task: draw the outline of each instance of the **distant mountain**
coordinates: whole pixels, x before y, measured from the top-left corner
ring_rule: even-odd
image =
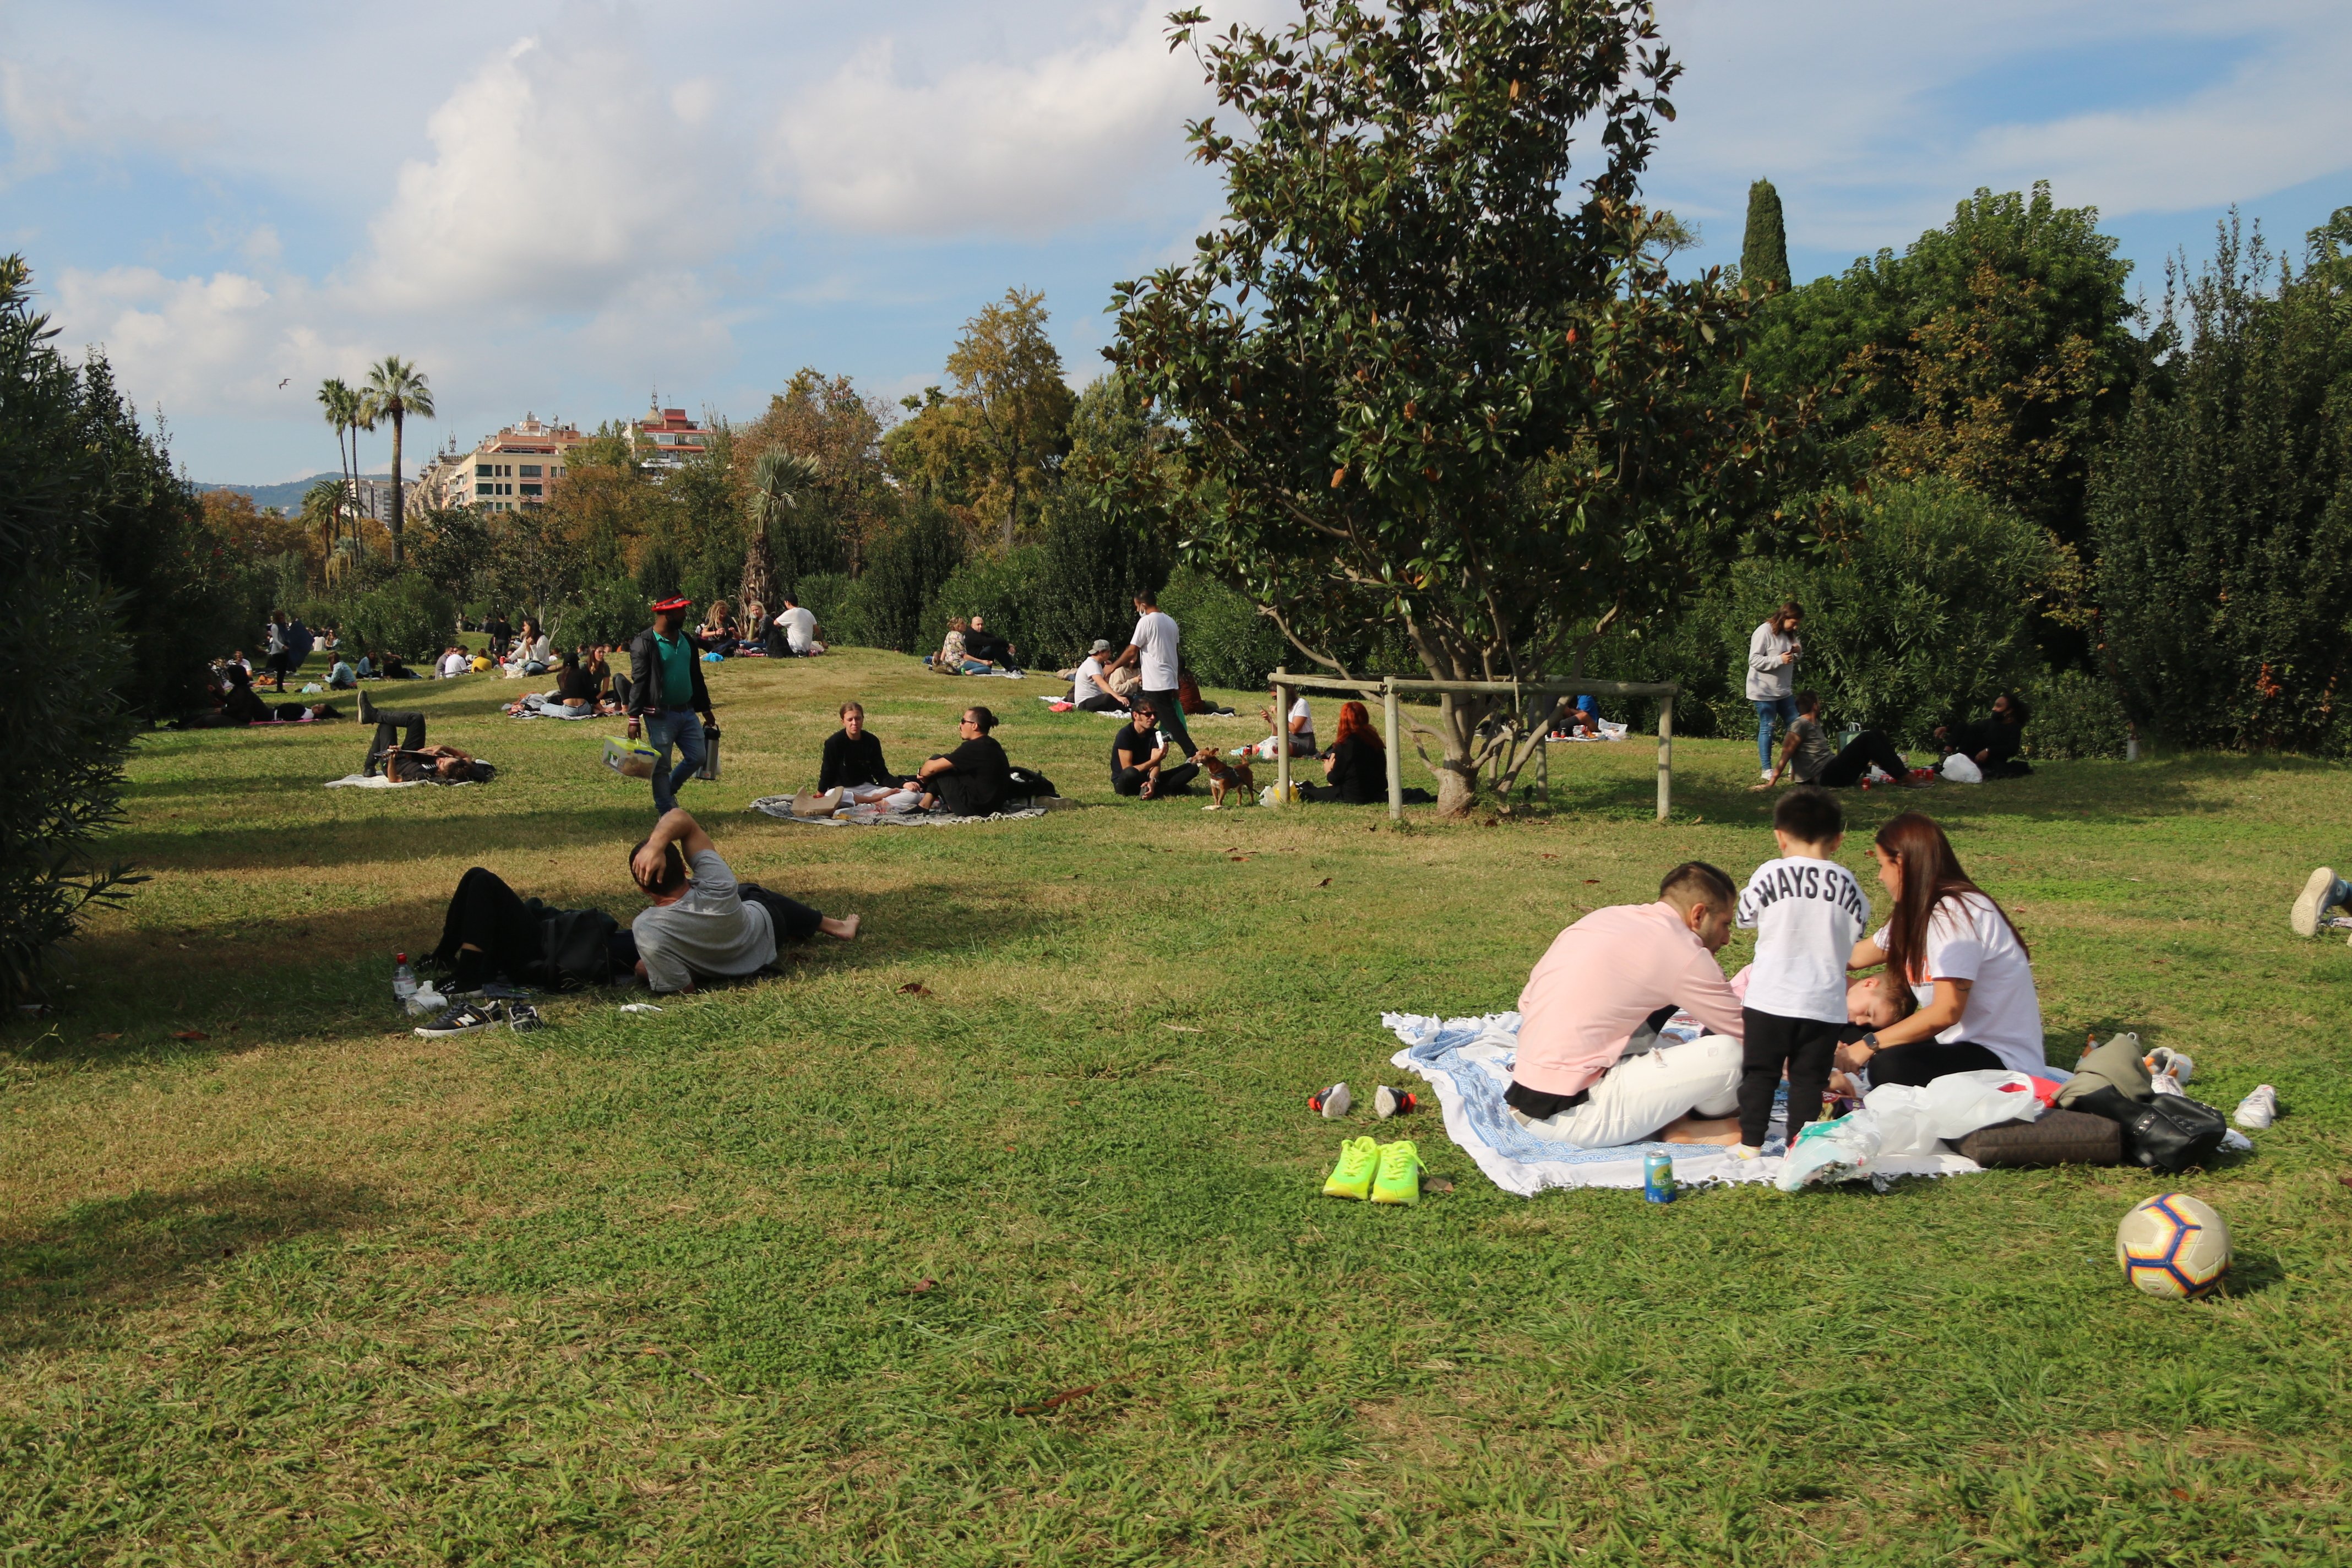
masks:
[[[342,476],[328,471],[284,483],[263,485],[199,483],[194,487],[200,491],[235,491],[246,493],[258,508],[277,508],[290,513],[299,510],[304,494],[314,485],[321,481],[334,482]],[[389,480],[388,471],[361,477]]]

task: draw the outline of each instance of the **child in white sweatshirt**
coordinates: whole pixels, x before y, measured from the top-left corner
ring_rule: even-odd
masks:
[[[1774,833],[1781,856],[1757,868],[1736,906],[1736,924],[1759,932],[1744,1007],[1743,1066],[1738,1098],[1741,1143],[1733,1152],[1752,1158],[1765,1140],[1775,1089],[1785,1070],[1789,1082],[1788,1136],[1792,1144],[1801,1129],[1820,1113],[1842,1027],[1848,1023],[1847,962],[1869,923],[1870,905],[1853,875],[1832,858],[1843,842],[1844,820],[1838,800],[1827,790],[1804,785],[1783,795],[1774,813]]]

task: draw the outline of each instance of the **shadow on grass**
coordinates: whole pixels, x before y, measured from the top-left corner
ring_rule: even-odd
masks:
[[[382,1223],[392,1212],[388,1203],[365,1187],[328,1181],[237,1177],[166,1193],[143,1192],[73,1205],[33,1237],[0,1242],[0,1353],[85,1344],[103,1339],[115,1314],[138,1310],[205,1265],[226,1263],[258,1247],[309,1234],[362,1228]]]
[[[2302,759],[2197,758],[2167,764],[2043,763],[2032,777],[1974,786],[1942,784],[1918,790],[1885,786],[1836,792],[1853,823],[1848,836],[1904,811],[1918,810],[1941,821],[2007,819],[2104,824],[2224,814],[2235,809],[2229,801],[2200,798],[2198,786],[2244,782],[2257,771],[2290,768]],[[1645,776],[1553,782],[1554,809],[1563,815],[1648,819],[1654,812],[1654,780]],[[1673,795],[1675,818],[1721,822],[1768,821],[1780,791],[1761,791],[1676,773]]]
[[[577,848],[585,840],[613,843],[615,870],[625,861],[628,847],[646,834],[655,823],[649,797],[544,811],[481,810],[473,805],[479,790],[498,790],[497,783],[485,786],[434,786],[388,793],[401,803],[382,818],[205,827],[198,835],[124,830],[107,840],[109,853],[144,866],[186,869],[311,868],[447,855],[489,863],[507,852]],[[445,816],[419,816],[407,799],[449,803],[457,814]],[[387,843],[387,833],[397,833],[397,844]]]

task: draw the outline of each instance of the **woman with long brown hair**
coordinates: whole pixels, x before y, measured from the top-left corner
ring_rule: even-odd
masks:
[[[1923,813],[1905,812],[1888,820],[1875,837],[1872,852],[1893,908],[1885,927],[1856,944],[1848,965],[1853,971],[1886,964],[1893,984],[1907,985],[1919,1005],[1908,1016],[1838,1051],[1838,1066],[1847,1071],[1866,1070],[1874,1086],[1894,1083],[1919,1086],[1949,1073],[1986,1069],[2033,1070],[2044,1065],[2042,1020],[2028,947],[1997,901],[1967,876],[1943,830]]]
[[[1780,605],[1752,632],[1746,669],[1745,693],[1759,717],[1758,739],[1760,776],[1769,781],[1773,772],[1772,742],[1775,718],[1784,730],[1793,726],[1798,717],[1794,696],[1795,666],[1802,652],[1798,634],[1802,616],[1801,607],[1791,599]]]

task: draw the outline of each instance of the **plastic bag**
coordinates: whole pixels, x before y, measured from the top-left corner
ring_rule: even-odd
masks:
[[[606,737],[604,747],[604,762],[606,766],[625,778],[651,779],[659,755],[659,751],[645,740],[625,737]]]
[[[1801,1131],[1783,1160],[1774,1184],[1782,1192],[1794,1193],[1806,1184],[1858,1179],[1870,1175],[1882,1149],[1883,1134],[1877,1116],[1866,1107],[1832,1121],[1809,1122]]]
[[[1877,1118],[1882,1135],[1881,1156],[1916,1155],[1935,1152],[1937,1142],[1960,1138],[1981,1128],[2003,1122],[2037,1120],[2043,1108],[2030,1075],[2011,1070],[1986,1069],[1945,1075],[1921,1089],[1895,1084],[1874,1088],[1865,1098],[1864,1107]]]
[[[1971,784],[1981,784],[1983,776],[1977,763],[1964,753],[1956,752],[1946,758],[1941,770],[1943,777],[1949,782]]]

